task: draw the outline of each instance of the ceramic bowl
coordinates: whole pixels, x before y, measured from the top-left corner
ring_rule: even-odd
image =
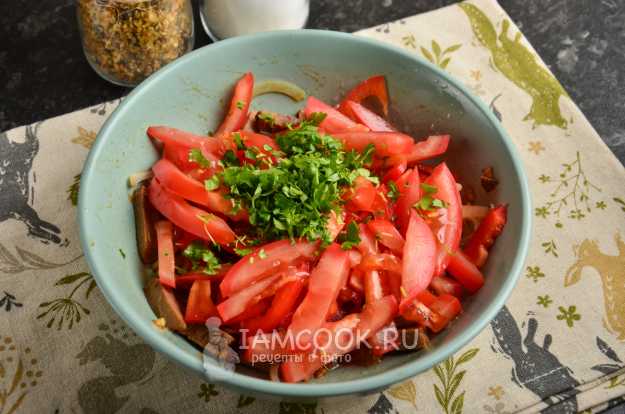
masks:
[[[296,398],[311,398],[377,391],[424,371],[450,356],[483,330],[504,304],[519,277],[528,248],[531,214],[529,190],[522,165],[510,139],[488,107],[448,74],[414,54],[377,41],[338,32],[304,30],[273,32],[230,39],[197,50],[168,65],[147,79],[128,95],[103,126],[84,166],[79,201],[79,216],[82,245],[91,270],[107,300],[132,329],[154,348],[179,364],[201,375],[206,375],[200,352],[177,334],[156,329],[152,322],[155,316],[145,299],[142,288],[142,265],[137,255],[132,207],[128,197],[127,179],[133,173],[151,168],[158,155],[144,133],[149,125],[161,124],[201,133],[215,129],[223,116],[232,86],[243,72],[252,71],[257,79],[284,79],[295,83],[311,94],[332,103],[359,81],[375,74],[386,74],[391,98],[393,121],[416,138],[438,133],[451,133],[452,142],[445,160],[475,191],[481,203],[508,203],[508,224],[496,244],[484,269],[486,284],[476,295],[465,301],[463,314],[446,330],[434,338],[431,350],[385,357],[381,364],[366,368],[348,367],[333,371],[321,379],[302,384],[277,383],[262,379],[251,370],[226,374],[219,368],[207,367],[211,379],[247,393]],[[254,100],[253,107],[293,113],[301,106],[281,95],[265,95]],[[496,191],[486,195],[479,183],[480,170],[492,165],[500,182]],[[121,248],[126,254],[125,259],[119,252]]]

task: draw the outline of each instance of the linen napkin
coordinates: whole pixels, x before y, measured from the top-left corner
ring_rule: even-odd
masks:
[[[83,162],[100,126],[120,102],[109,102],[0,134],[0,354],[0,413],[59,412],[111,413],[122,412],[158,413],[200,411],[220,413],[409,413],[503,413],[544,411],[552,413],[595,412],[625,401],[625,235],[625,171],[514,24],[494,0],[473,0],[362,31],[356,34],[392,43],[429,60],[462,81],[494,111],[516,145],[528,175],[535,209],[533,236],[525,271],[509,302],[492,322],[470,345],[433,369],[375,395],[347,397],[304,404],[259,399],[210,384],[180,368],[153,351],[120,321],[97,289],[79,246],[75,204]]]

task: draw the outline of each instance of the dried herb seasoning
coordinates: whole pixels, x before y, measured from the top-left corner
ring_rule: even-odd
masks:
[[[85,55],[90,63],[99,74],[111,82],[128,86],[134,86],[161,67],[191,50],[193,46],[193,21],[190,0],[77,0],[77,11]]]

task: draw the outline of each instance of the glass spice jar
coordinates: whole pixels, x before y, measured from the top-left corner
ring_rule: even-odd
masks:
[[[88,61],[94,70],[105,79],[113,83],[124,86],[134,86],[166,64],[192,50],[194,41],[194,30],[191,0],[77,0],[77,14],[84,52]]]

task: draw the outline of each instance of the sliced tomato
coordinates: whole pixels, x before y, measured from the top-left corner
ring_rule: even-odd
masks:
[[[412,175],[413,169],[407,169],[396,181],[396,185],[399,192],[399,194],[404,194],[406,190],[409,177]]]
[[[488,251],[492,246],[497,238],[502,232],[507,220],[507,206],[501,205],[491,209],[480,223],[477,229],[472,235],[464,249],[466,255],[478,268],[483,266],[486,261],[488,255]]]
[[[434,274],[436,254],[437,252],[435,240],[431,230],[424,220],[414,210],[410,216],[406,234],[406,240],[403,251],[402,270],[402,287],[406,295],[402,300],[399,308],[403,309],[416,297],[428,287]]]
[[[448,273],[456,279],[469,293],[473,294],[479,290],[484,284],[484,277],[480,271],[469,259],[462,251],[458,250],[449,258],[451,259],[447,268]]]
[[[297,301],[306,283],[305,278],[299,278],[287,283],[277,290],[276,294],[273,299],[268,311],[264,315],[248,320],[242,324],[242,328],[248,329],[251,335],[260,330],[264,332],[270,332],[278,327],[282,321],[286,318],[288,314],[294,310]]]
[[[173,243],[173,227],[171,222],[164,220],[158,221],[155,225],[157,238],[158,262],[158,268],[159,280],[161,284],[174,288],[176,287],[175,268],[175,255]]]
[[[191,150],[185,147],[180,147],[172,145],[165,145],[163,149],[163,158],[168,160],[175,164],[179,168],[185,172],[189,172],[200,167],[201,166],[197,163],[189,160],[189,151]]]
[[[441,155],[446,152],[450,141],[450,135],[436,135],[434,136],[430,136],[426,139],[422,141],[416,142],[406,154],[406,160],[410,165]]]
[[[397,274],[402,274],[402,264],[400,259],[395,256],[391,254],[383,253],[378,254],[373,254],[365,255],[362,260],[358,267],[361,271],[374,270],[379,270],[388,271]]]
[[[243,312],[231,319],[228,324],[232,326],[233,325],[240,324],[251,319],[260,317],[262,315],[267,311],[269,307],[271,302],[271,298],[264,298],[259,301],[254,303],[246,308]]]
[[[193,133],[170,127],[162,126],[150,126],[147,130],[148,136],[161,142],[166,146],[178,148],[183,148],[187,150],[194,148],[199,148],[202,146],[206,148],[211,152],[217,154],[222,151],[222,143],[217,139],[213,137],[198,135]]]
[[[281,240],[258,247],[256,251],[240,259],[228,272],[220,285],[220,290],[223,296],[227,297],[272,274],[301,258],[312,259],[317,248],[316,244],[305,241],[300,241],[293,243],[288,240]]]
[[[153,179],[148,190],[148,196],[151,203],[160,213],[171,221],[177,226],[190,233],[204,240],[208,240],[223,245],[231,243],[235,239],[235,234],[224,220],[214,215],[196,207],[190,205],[182,198],[168,191],[155,179]]]
[[[449,294],[460,298],[464,295],[464,290],[461,284],[455,280],[443,275],[438,275],[433,278],[430,286],[438,295]]]
[[[347,191],[346,197],[348,197],[347,209],[348,208],[353,211],[371,211],[374,200],[376,196],[376,190],[372,182],[364,177],[360,176],[355,179],[353,188]]]
[[[411,212],[414,211],[413,205],[418,202],[421,197],[420,177],[417,169],[413,169],[402,187],[403,189],[400,194],[395,205],[396,222],[402,234],[405,234],[408,224]]]
[[[382,219],[375,219],[370,221],[369,221],[367,225],[374,235],[377,240],[383,245],[390,249],[394,254],[402,254],[405,241],[400,233],[390,221]]]
[[[263,291],[271,286],[279,280],[283,275],[279,274],[264,279],[257,282],[229,297],[217,305],[217,309],[222,320],[227,323],[232,319],[243,312],[245,309],[261,300]]]
[[[364,273],[364,281],[365,301],[367,304],[372,303],[380,299],[384,296],[384,288],[382,282],[381,276],[377,270],[369,270]]]
[[[370,144],[374,145],[375,149],[375,155],[381,157],[390,156],[398,154],[403,154],[410,150],[414,140],[409,136],[398,132],[367,132],[353,131],[351,132],[341,132],[333,133],[332,136],[343,143],[345,150],[355,150],[361,152]]]
[[[393,296],[389,295],[365,307],[361,313],[349,315],[337,322],[329,322],[323,325],[324,330],[319,335],[317,342],[322,348],[315,350],[300,360],[290,358],[280,366],[280,372],[283,380],[287,382],[300,382],[308,379],[331,358],[335,359],[355,349],[359,344],[355,338],[369,339],[384,327],[390,323],[397,313],[397,301]]]
[[[438,296],[434,302],[430,306],[431,309],[449,321],[453,320],[457,316],[462,312],[462,307],[460,302],[458,298],[452,295],[447,294],[443,294]]]
[[[434,274],[439,275],[445,270],[449,262],[452,253],[458,250],[462,229],[462,209],[459,191],[455,179],[444,162],[434,168],[431,175],[427,178],[425,182],[430,185],[436,187],[437,191],[430,196],[443,200],[446,204],[446,207],[437,210],[438,218],[430,222],[438,243],[438,249]]]
[[[222,270],[220,269],[219,273],[215,275],[209,275],[205,273],[197,272],[191,272],[181,275],[176,276],[176,289],[190,289],[195,281],[218,281],[222,279],[224,275],[226,270]],[[229,267],[226,263],[221,265],[226,269]]]
[[[449,322],[447,319],[431,309],[425,303],[415,298],[411,303],[404,308],[401,312],[402,317],[407,320],[416,322],[421,326],[428,327],[434,332],[440,332]]]
[[[253,97],[254,78],[252,73],[248,72],[241,78],[239,80],[235,86],[227,115],[218,129],[215,135],[219,136],[228,134],[241,129],[247,121],[249,107]]]
[[[375,217],[389,221],[393,219],[393,213],[392,204],[389,200],[388,195],[388,189],[384,183],[378,186],[373,203],[371,207],[372,212]]]
[[[358,124],[329,105],[312,96],[308,96],[306,105],[303,110],[303,114],[307,118],[311,117],[313,113],[325,113],[326,115],[325,119],[319,124],[319,128],[324,131],[331,134],[343,131],[358,130],[365,131],[369,129]]]
[[[333,357],[335,358],[348,352],[356,346],[354,334],[360,321],[358,314],[351,314],[340,320],[335,322],[326,322],[323,326],[324,329],[316,336],[316,343],[324,348],[311,350],[302,355],[302,358],[288,358],[280,367],[280,373],[283,380],[291,383],[303,381],[309,379],[324,363],[328,363],[327,358]]]
[[[235,136],[237,133],[242,143],[246,148],[255,148],[259,154],[256,154],[257,159],[250,159],[245,156],[245,152],[241,155],[244,163],[256,164],[262,157],[267,157],[264,159],[271,159],[271,163],[274,164],[277,162],[276,158],[273,153],[274,151],[278,151],[279,147],[275,141],[271,137],[251,131],[239,131],[233,133],[224,139],[231,141],[227,146],[236,149]]]
[[[375,237],[369,229],[366,224],[361,223],[357,226],[359,226],[359,237],[360,241],[357,247],[363,256],[369,255],[376,254],[378,250],[377,247],[377,243]]]
[[[245,217],[240,211],[233,215],[233,206],[232,202],[224,197],[224,195],[216,191],[207,191],[203,184],[185,174],[176,167],[173,163],[166,159],[162,159],[153,165],[152,170],[155,176],[163,187],[172,193],[177,195],[185,199],[207,207],[211,211],[240,218]]]
[[[382,113],[384,117],[388,117],[388,108],[389,102],[388,93],[385,76],[381,75],[377,75],[369,78],[359,84],[347,93],[344,99],[339,106],[339,110],[349,116],[355,116],[347,104],[350,101],[360,103],[364,100],[370,97],[376,97],[381,106]]]
[[[323,252],[317,265],[311,273],[307,293],[303,301],[294,313],[289,329],[291,334],[295,337],[301,337],[296,346],[305,349],[310,345],[310,341],[316,331],[321,327],[332,304],[336,300],[340,290],[346,284],[349,273],[349,256],[347,252],[341,249],[340,245],[334,243]]]
[[[191,287],[188,298],[185,313],[185,322],[192,324],[202,324],[210,317],[219,315],[211,297],[211,282],[208,280],[196,280]]]
[[[353,115],[352,119],[359,123],[364,125],[372,131],[383,132],[390,132],[397,131],[386,120],[358,103],[353,101],[345,101],[344,106]]]
[[[407,164],[406,160],[404,156],[398,155],[400,156],[395,156],[400,158],[399,162],[388,169],[382,180],[384,183],[388,183],[390,181],[396,181],[406,172],[407,168]]]

